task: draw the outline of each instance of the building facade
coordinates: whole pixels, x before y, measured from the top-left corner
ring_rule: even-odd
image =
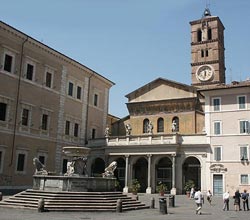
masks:
[[[225,74],[224,35],[224,27],[219,17],[211,15],[209,9],[205,9],[203,17],[190,23],[191,29],[191,72],[192,86],[187,85],[162,78],[157,79],[126,95],[128,99],[127,106],[129,115],[112,124],[112,134],[106,137],[106,146],[101,149],[96,141],[94,149],[96,153],[91,160],[92,165],[100,161],[104,164],[116,160],[118,164],[116,175],[122,186],[124,192],[128,192],[133,179],[137,179],[141,185],[141,192],[151,193],[156,191],[158,183],[162,182],[166,184],[169,192],[174,193],[184,193],[185,184],[190,180],[194,181],[195,186],[205,191],[209,189],[216,195],[221,195],[226,189],[233,193],[236,188],[242,189],[249,185],[248,161],[249,157],[248,117],[249,113],[248,105],[249,101],[248,82],[243,82],[238,85],[225,85],[226,78]]]
[[[32,160],[35,156],[45,165],[47,170],[51,173],[64,173],[66,168],[67,158],[62,153],[62,147],[70,145],[79,146],[85,146],[89,139],[99,138],[104,137],[104,131],[106,127],[108,115],[108,110],[109,90],[114,83],[87,67],[8,25],[1,21],[0,26],[0,139],[0,189],[23,189],[32,187],[32,176],[35,170]]]
[[[206,129],[208,141],[211,147],[210,162],[206,172],[211,174],[208,179],[209,184],[213,190],[214,194],[220,194],[226,190],[233,194],[238,188],[242,193],[244,189],[249,189],[250,181],[249,156],[249,149],[250,137],[249,133],[250,109],[249,105],[250,101],[249,93],[250,81],[243,81],[241,82],[234,82],[231,84],[218,86],[214,88],[204,89],[202,91],[206,97],[205,112]]]

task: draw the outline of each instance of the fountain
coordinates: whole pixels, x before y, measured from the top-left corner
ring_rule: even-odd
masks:
[[[106,168],[104,173],[103,173],[102,177],[89,177],[86,169],[87,157],[89,155],[90,149],[85,147],[68,146],[63,148],[63,153],[71,159],[67,164],[67,172],[63,175],[43,175],[44,172],[41,174],[37,171],[33,177],[33,190],[56,191],[60,191],[83,192],[109,192],[114,191],[116,178],[114,177],[113,172],[116,167],[116,161],[112,162],[109,167]],[[39,167],[39,165],[35,165]]]

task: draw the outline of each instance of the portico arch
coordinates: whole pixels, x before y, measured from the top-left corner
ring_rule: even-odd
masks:
[[[125,169],[126,163],[124,158],[120,157],[116,159],[117,165],[117,167],[114,173],[114,174],[118,181],[120,185],[119,187],[120,189],[124,188],[125,184]]]
[[[145,192],[147,187],[148,168],[148,161],[143,157],[141,157],[134,163],[133,168],[133,174],[134,179],[137,179],[140,183],[141,187],[140,192]]]
[[[105,163],[103,159],[101,158],[96,158],[93,162],[91,166],[91,172],[92,176],[101,176],[101,175],[104,171],[105,167]]]
[[[160,159],[156,165],[156,180],[155,185],[156,187],[159,183],[160,182],[164,183],[167,187],[167,189],[168,191],[172,189],[172,162],[170,158],[168,157],[164,157]]]
[[[191,157],[187,157],[184,162],[182,167],[183,179],[183,185],[182,189],[184,187],[186,182],[189,180],[193,180],[195,184],[195,188],[196,187],[200,188],[201,186],[201,164],[199,160],[195,157],[193,156],[189,156]]]

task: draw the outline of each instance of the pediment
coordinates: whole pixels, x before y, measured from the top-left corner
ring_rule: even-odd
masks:
[[[175,81],[168,80],[163,78],[159,78],[143,86],[127,95],[125,96],[127,97],[129,102],[145,102],[155,100],[153,101],[162,100],[182,99],[185,98],[196,97],[197,95],[196,88],[195,88],[191,86],[175,82]]]

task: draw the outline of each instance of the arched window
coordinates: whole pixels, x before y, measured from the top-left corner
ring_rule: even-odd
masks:
[[[209,28],[207,34],[208,34],[207,38],[208,36],[208,40],[212,40],[212,30],[213,29]]]
[[[202,33],[201,29],[198,29],[197,32],[197,41],[200,42],[202,41]]]
[[[143,133],[148,133],[148,131],[149,119],[144,119],[143,124]]]
[[[157,132],[164,132],[164,119],[163,118],[159,118],[157,121]]]
[[[174,117],[172,120],[172,132],[179,132],[179,118],[178,117]]]

